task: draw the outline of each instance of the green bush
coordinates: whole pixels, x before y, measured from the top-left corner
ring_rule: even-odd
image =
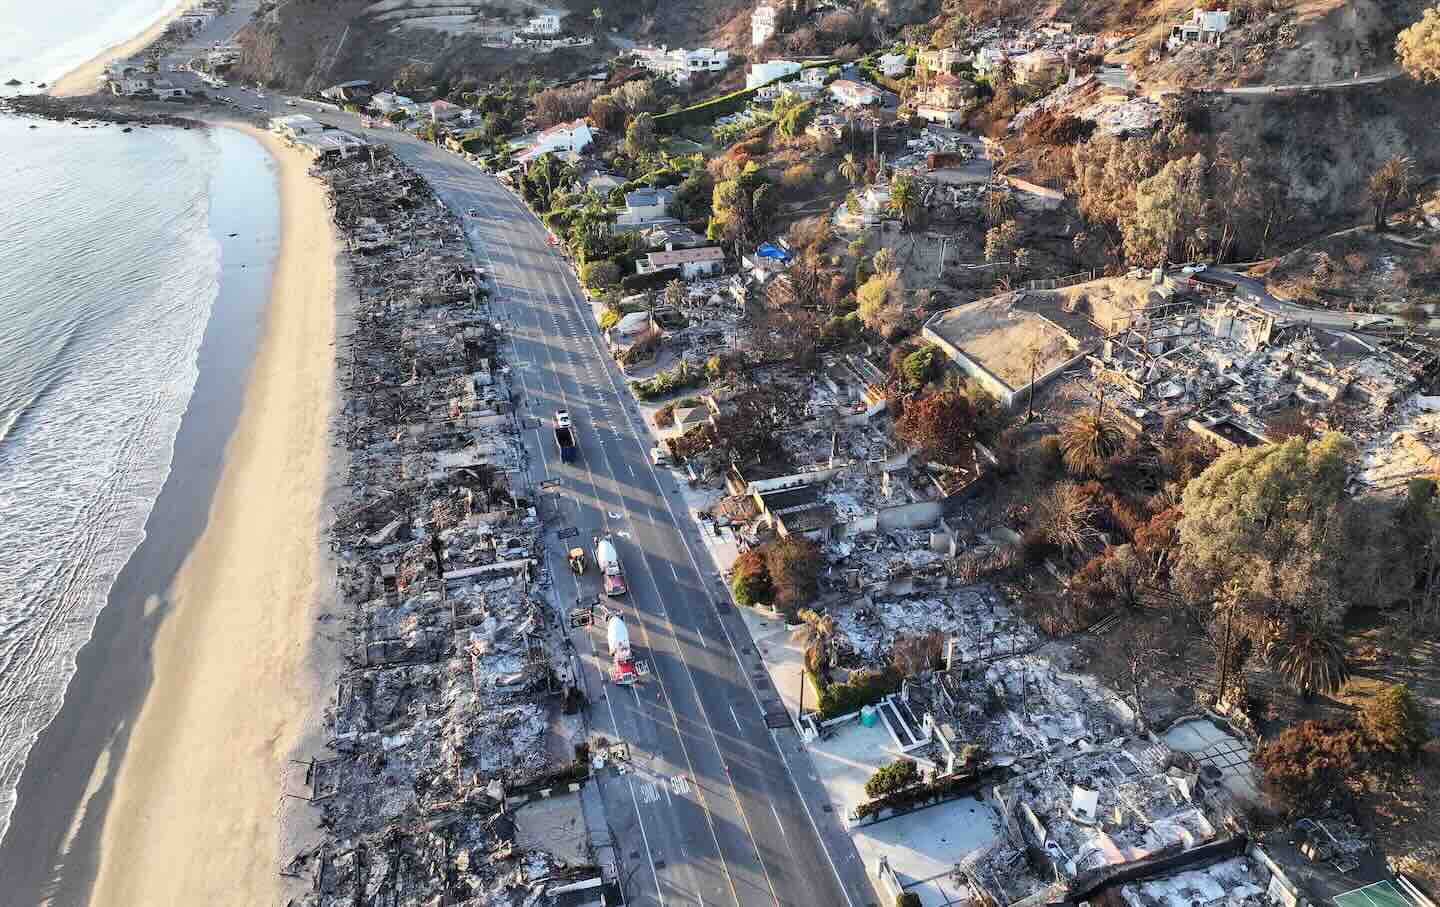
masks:
[[[731,581],[731,588],[737,603],[747,607],[753,607],[773,600],[774,590],[763,553],[757,549],[752,549],[741,554],[734,563]]]
[[[608,331],[618,323],[622,316],[618,310],[610,308],[602,310],[598,320],[598,324],[602,331]]]
[[[1360,712],[1360,724],[1367,742],[1384,751],[1397,754],[1410,755],[1419,751],[1430,739],[1428,724],[1414,696],[1404,684],[1390,686],[1362,706]]]
[[[657,131],[675,132],[690,126],[707,124],[722,116],[740,111],[745,108],[762,85],[753,88],[743,89],[720,96],[674,111],[653,116],[653,124]],[[804,68],[827,66],[831,61],[826,60],[807,64]]]
[[[912,891],[905,891],[896,896],[896,907],[922,907],[922,901],[918,894]]]
[[[586,263],[581,270],[581,282],[588,288],[604,290],[614,287],[620,279],[620,268],[608,259]]]
[[[628,292],[636,292],[663,287],[668,281],[679,277],[678,269],[668,268],[646,274],[634,274],[626,275],[621,281],[621,288]]]
[[[913,786],[921,781],[921,775],[918,766],[911,760],[901,758],[877,769],[867,781],[865,787],[865,794],[872,799],[881,798],[906,788]]]
[[[885,696],[899,690],[902,679],[898,672],[888,667],[880,671],[870,672],[855,672],[845,684],[828,684],[821,692],[819,711],[822,721],[857,711],[865,706],[877,703]]]
[[[912,387],[921,387],[930,381],[934,376],[941,362],[937,347],[928,344],[906,356],[902,362],[901,371],[908,385]]]

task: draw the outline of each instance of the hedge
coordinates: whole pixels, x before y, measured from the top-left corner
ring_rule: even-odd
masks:
[[[679,270],[675,268],[668,268],[645,274],[636,274],[626,275],[621,281],[621,288],[627,291],[639,291],[660,288],[671,280],[680,277]]]
[[[653,122],[657,130],[678,130],[687,126],[707,124],[722,116],[744,109],[750,100],[764,85],[734,91],[673,112],[654,115]],[[803,65],[801,70],[830,66],[835,60],[824,60]],[[793,78],[792,74],[772,81]]]
[[[870,672],[863,671],[852,674],[849,680],[842,684],[829,684],[821,691],[819,711],[821,720],[825,721],[860,710],[864,706],[876,704],[885,696],[900,690],[902,678],[898,672],[891,668],[886,668],[880,671]]]

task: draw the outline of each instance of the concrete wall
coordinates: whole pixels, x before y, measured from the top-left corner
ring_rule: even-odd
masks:
[[[1007,409],[1013,407],[1016,391],[1008,386],[1005,382],[962,352],[927,324],[922,331],[922,335],[929,341],[942,349],[947,355],[965,374],[983,387]]]
[[[899,529],[915,529],[933,526],[939,521],[943,511],[943,504],[935,501],[921,501],[883,509],[878,512],[878,522],[879,528],[890,530]]]
[[[813,471],[785,475],[769,479],[751,481],[746,488],[746,494],[765,493],[780,489],[821,483],[828,480],[848,468],[847,464],[833,467],[820,468]]]

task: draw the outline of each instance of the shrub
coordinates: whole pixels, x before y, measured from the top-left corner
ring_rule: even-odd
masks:
[[[912,891],[905,891],[897,895],[896,900],[896,907],[922,907],[922,902],[920,896]]]
[[[674,410],[677,404],[673,403],[668,403],[657,411],[654,417],[654,424],[658,427],[663,428],[667,428],[674,425]]]
[[[863,671],[852,674],[849,680],[842,684],[828,684],[821,693],[819,711],[822,721],[857,711],[867,705],[873,705],[885,696],[898,690],[902,679],[898,673],[888,668],[880,671],[869,672]]]
[[[774,590],[763,553],[760,549],[752,549],[741,554],[734,563],[731,581],[731,589],[738,604],[749,607],[766,604],[773,600]]]
[[[1368,742],[1380,749],[1393,754],[1413,755],[1428,742],[1430,736],[1426,720],[1413,695],[1404,684],[1390,686],[1362,706],[1359,716],[1362,730]]]
[[[598,320],[598,324],[602,331],[608,331],[618,323],[622,316],[619,310],[611,308],[606,308],[601,313]]]
[[[670,281],[679,277],[678,269],[667,268],[646,274],[633,274],[627,275],[620,281],[622,289],[630,293],[660,288]]]
[[[908,385],[912,387],[921,387],[933,379],[941,363],[937,348],[933,345],[928,344],[904,357],[902,361],[900,371]]]
[[[816,177],[816,171],[814,167],[805,163],[797,163],[785,169],[782,174],[780,181],[783,188],[791,192],[803,192],[812,185]]]
[[[620,279],[619,267],[613,262],[608,260],[601,260],[588,263],[581,269],[581,279],[587,288],[604,290],[614,287]]]
[[[774,586],[776,606],[783,611],[788,612],[808,603],[816,595],[821,556],[817,546],[805,539],[792,536],[762,546],[768,571]]]
[[[865,794],[873,800],[914,785],[920,782],[921,776],[917,765],[910,760],[901,758],[877,769],[866,783]]]
[[[1357,772],[1363,752],[1363,741],[1358,733],[1339,725],[1314,721],[1305,721],[1284,730],[1273,742],[1262,744],[1256,751],[1256,762],[1264,771],[1266,784],[1298,809],[1317,806],[1343,788],[1345,781]]]

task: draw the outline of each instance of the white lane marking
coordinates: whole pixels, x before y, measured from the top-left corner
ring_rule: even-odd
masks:
[[[655,884],[657,897],[661,905],[666,904],[658,878],[658,875],[649,843],[643,820],[637,822],[641,832],[647,856],[652,869],[652,877]],[[635,797],[633,779],[629,785],[636,814],[638,819],[640,815],[639,804]]]
[[[674,577],[676,582],[679,583],[680,579],[678,572],[674,564],[670,563],[670,568]]]
[[[778,812],[772,800],[770,805],[778,826],[782,832],[782,834],[788,838],[788,832],[785,827],[779,816]]]
[[[733,720],[737,729],[740,730],[740,723],[737,716],[732,703],[729,708]]]

